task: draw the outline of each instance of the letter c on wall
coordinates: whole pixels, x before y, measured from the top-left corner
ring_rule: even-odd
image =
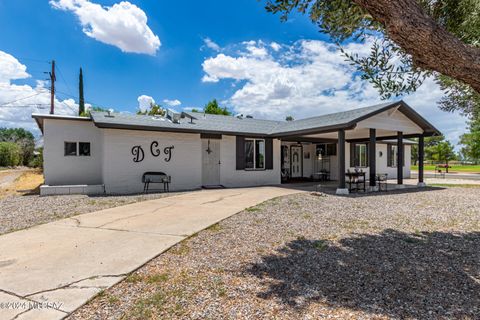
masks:
[[[159,145],[157,141],[153,141],[150,146],[150,149],[151,153],[154,157],[158,157],[161,153],[161,152],[158,148],[158,144]],[[153,148],[157,148],[158,149],[155,149]]]

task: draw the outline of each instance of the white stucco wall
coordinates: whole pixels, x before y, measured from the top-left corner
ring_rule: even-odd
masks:
[[[377,144],[376,149],[376,169],[377,173],[387,173],[389,178],[393,179],[397,179],[397,167],[387,167],[387,144]],[[310,178],[314,170],[314,165],[316,153],[316,144],[306,144],[302,146],[304,151],[309,151],[311,155],[310,159],[303,159],[303,177]],[[403,169],[404,178],[410,178],[411,174],[410,172],[411,158],[411,145],[405,145],[405,165]],[[337,152],[337,156],[330,156],[330,180],[338,180],[338,149]],[[356,168],[350,166],[350,144],[346,142],[345,168],[352,171]],[[282,142],[283,145],[295,145],[298,143],[288,142]],[[369,167],[361,169],[367,173],[367,179],[369,172]],[[380,158],[380,152],[382,152],[382,156]]]
[[[196,189],[201,187],[202,180],[201,141],[199,134],[190,134],[110,129],[104,129],[104,136],[103,179],[107,193],[135,193],[143,191],[142,174],[149,171],[164,172],[172,177],[170,191]],[[132,147],[140,144],[144,152],[144,160],[140,162],[133,162]],[[153,141],[157,141],[162,154],[156,158],[151,154],[150,146]],[[163,159],[167,157],[163,152],[163,148],[173,145],[172,158],[168,163]],[[153,184],[151,188],[163,188],[163,185]]]
[[[236,170],[236,136],[223,135],[221,142],[221,151],[220,180],[222,185],[226,187],[239,187],[263,185],[281,184],[280,159],[281,154],[280,149],[281,140],[275,139],[273,141],[273,170]]]
[[[101,130],[95,127],[93,123],[89,121],[74,121],[54,119],[44,119],[44,168],[45,184],[54,186],[56,185],[89,184],[93,185],[102,183],[102,158],[103,140]],[[64,156],[64,142],[90,142],[91,146],[91,156]]]
[[[397,167],[387,167],[387,144],[376,144],[376,173],[387,173],[389,179],[397,179]],[[411,168],[410,170],[411,162],[411,145],[405,145],[405,155],[404,153],[405,161],[405,165],[403,169],[403,178],[406,179],[410,178],[411,174]],[[346,163],[345,168],[352,171],[356,168],[350,166],[350,144],[346,142]],[[369,167],[365,168],[360,168],[367,173],[367,180],[369,175]],[[380,151],[383,154],[380,158]]]

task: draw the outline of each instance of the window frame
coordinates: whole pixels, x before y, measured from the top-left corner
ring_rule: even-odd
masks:
[[[351,160],[351,167],[366,168],[370,167],[369,166],[369,144],[367,143],[352,143],[351,152],[351,156],[350,154]],[[358,158],[358,164],[356,163],[357,155],[357,146],[359,147],[359,151],[360,151]],[[361,157],[362,152],[361,151],[361,147],[363,146],[365,147],[364,152],[364,157]],[[362,158],[364,159],[365,163],[366,164],[362,165]]]
[[[78,144],[77,142],[69,141],[64,141],[64,157],[73,157],[78,156],[79,151],[78,148]],[[67,144],[71,144],[75,145],[75,154],[67,154]]]
[[[244,158],[245,166],[245,171],[262,171],[266,170],[266,143],[265,139],[249,138],[245,138],[244,145],[245,154]],[[247,157],[246,146],[249,141],[253,144],[253,168],[247,168]],[[263,142],[263,167],[259,168],[257,168],[257,157],[258,153],[257,146],[257,142]]]

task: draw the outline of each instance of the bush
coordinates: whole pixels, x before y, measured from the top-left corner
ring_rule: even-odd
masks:
[[[21,152],[20,147],[16,144],[12,142],[0,142],[0,167],[3,167],[16,166],[20,164],[22,159],[21,156]]]
[[[33,159],[29,162],[28,166],[30,167],[37,168],[43,168],[43,148],[39,148],[38,150],[37,148],[38,153],[37,155],[33,157]]]

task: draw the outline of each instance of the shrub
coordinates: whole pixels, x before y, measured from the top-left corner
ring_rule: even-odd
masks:
[[[16,144],[12,142],[0,142],[0,167],[16,166],[20,164],[21,160],[21,152],[20,147]]]
[[[28,165],[29,167],[38,168],[43,168],[43,148],[39,148],[36,150],[38,153],[38,154],[34,156]]]

